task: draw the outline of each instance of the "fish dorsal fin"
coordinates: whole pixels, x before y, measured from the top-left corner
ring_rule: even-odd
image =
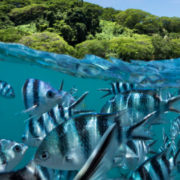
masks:
[[[117,145],[115,138],[116,125],[115,123],[111,125],[106,131],[93,151],[88,159],[84,165],[78,173],[74,179],[75,180],[93,179],[94,180],[103,180],[106,173],[111,167],[112,165],[114,155],[114,151],[113,149],[118,146]]]
[[[172,111],[178,113],[180,113],[180,105],[179,107],[180,101],[180,95],[173,97],[169,99],[168,98],[167,105],[167,110]]]
[[[60,86],[59,91],[62,91],[63,89],[64,84],[64,80],[62,80]]]
[[[105,95],[101,96],[101,99],[112,94],[111,90],[107,88],[101,88],[103,89],[98,89],[98,91],[102,91],[107,92]]]
[[[74,108],[82,102],[89,92],[88,91],[84,93],[72,104],[71,104],[69,108],[72,109]]]

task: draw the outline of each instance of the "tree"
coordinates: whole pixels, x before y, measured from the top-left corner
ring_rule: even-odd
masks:
[[[116,19],[117,23],[118,23],[127,27],[131,29],[133,29],[137,23],[139,23],[143,21],[143,19],[147,17],[147,16],[151,16],[149,15],[151,14],[144,11],[136,9],[128,9],[125,11],[123,11],[118,14],[117,13]]]
[[[151,16],[148,16],[141,21],[141,22],[136,24],[134,28],[135,28],[137,32],[143,34],[147,34],[160,33],[162,30],[162,24],[160,19],[159,18],[159,17],[153,15],[149,15]]]

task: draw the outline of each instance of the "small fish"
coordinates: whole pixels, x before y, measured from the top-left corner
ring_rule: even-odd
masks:
[[[116,139],[119,145],[124,143],[130,139],[138,139],[145,140],[150,139],[150,135],[148,131],[145,131],[142,125],[150,118],[152,114],[146,117],[141,121],[129,127],[123,128],[120,124],[116,119],[122,112],[111,114],[101,114],[95,113],[79,116],[68,120],[59,125],[48,134],[44,139],[38,148],[35,157],[35,162],[40,165],[51,168],[65,170],[79,170],[86,161],[91,153],[94,149],[100,139],[108,128],[110,126],[115,122],[117,123],[118,131]]]
[[[127,118],[129,122],[121,122],[123,123],[132,124],[130,123],[136,122],[140,120],[144,117],[150,113],[154,111],[158,111],[157,112],[151,122],[149,121],[152,124],[160,123],[160,118],[161,114],[170,111],[180,113],[180,108],[179,104],[180,100],[180,96],[176,96],[171,98],[167,100],[163,100],[159,97],[155,91],[148,90],[146,91],[137,90],[135,91],[130,91],[132,92],[117,95],[109,100],[107,102],[102,108],[101,111],[103,113],[111,113],[115,112],[120,111],[123,109],[129,109],[129,111],[127,114],[128,118]]]
[[[25,153],[28,147],[23,144],[8,140],[4,139],[1,139],[0,142],[0,172],[6,172],[11,170],[17,166],[24,156]]]
[[[53,88],[48,84],[43,81],[36,79],[27,79],[23,87],[23,97],[26,111],[23,111],[29,113],[30,117],[34,117],[35,116],[39,117],[44,113],[49,111],[57,104],[69,104],[69,100],[71,103],[72,99],[68,96],[70,96],[70,94],[62,90],[59,91]]]
[[[1,81],[0,79],[0,95],[3,97],[10,98],[14,98],[15,96],[14,90],[11,85],[4,81]]]
[[[162,152],[157,154],[151,158],[148,159],[137,168],[135,172],[131,175],[130,180],[152,180],[167,180],[171,179],[171,175],[172,171],[180,162],[180,151],[179,149],[175,155],[175,156],[169,158],[167,154],[168,154],[168,150],[167,149]]]
[[[177,117],[177,118],[172,121],[170,128],[170,138],[172,143],[172,147],[175,152],[176,150],[176,142],[177,138],[180,134],[180,116]]]
[[[86,162],[78,173],[74,179],[75,180],[82,180],[86,179],[91,180],[104,180],[105,177],[107,172],[112,166],[114,155],[114,150],[118,145],[116,139],[117,128],[115,123],[108,128],[104,134],[95,148]]]
[[[61,106],[63,105],[57,105],[48,112],[47,113],[43,113],[40,118],[36,118],[36,117],[30,119],[26,124],[25,134],[22,137],[22,142],[30,146],[37,147],[38,147],[41,142],[48,133],[58,125],[63,122],[74,116],[89,112],[93,112],[92,111],[84,110],[78,110],[78,108],[79,104],[83,101],[86,96],[87,96],[88,92],[85,92],[84,94],[68,106],[66,107]]]
[[[45,168],[37,165],[32,161],[28,165],[21,169],[16,171],[13,171],[5,173],[0,173],[0,179],[5,180],[62,180],[57,178],[59,173],[60,172],[52,169]]]
[[[118,94],[130,92],[130,91],[135,90],[138,88],[137,84],[128,83],[122,82],[115,82],[111,83],[111,88],[103,88],[98,90],[100,91],[104,91],[108,93],[101,97],[105,97],[112,94],[113,95],[118,95]]]

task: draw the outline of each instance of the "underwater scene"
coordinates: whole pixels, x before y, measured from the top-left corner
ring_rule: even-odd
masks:
[[[180,180],[180,13],[178,0],[154,0],[148,1],[130,0],[126,1],[118,0],[33,0],[0,0],[0,180]]]
[[[81,60],[70,56],[34,50],[20,44],[6,43],[0,42],[0,111],[1,115],[0,138],[0,178],[5,180],[18,179],[66,180],[75,179],[179,179],[180,163],[180,143],[179,139],[180,127],[180,120],[179,116],[180,110],[179,71],[179,59],[143,62],[137,61],[125,62],[120,59],[112,58],[108,61],[95,55],[88,55]]]

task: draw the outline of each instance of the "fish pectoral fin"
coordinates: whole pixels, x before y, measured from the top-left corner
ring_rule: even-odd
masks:
[[[22,111],[22,113],[27,113],[31,112],[37,108],[37,105],[33,105],[33,106],[27,109]]]

